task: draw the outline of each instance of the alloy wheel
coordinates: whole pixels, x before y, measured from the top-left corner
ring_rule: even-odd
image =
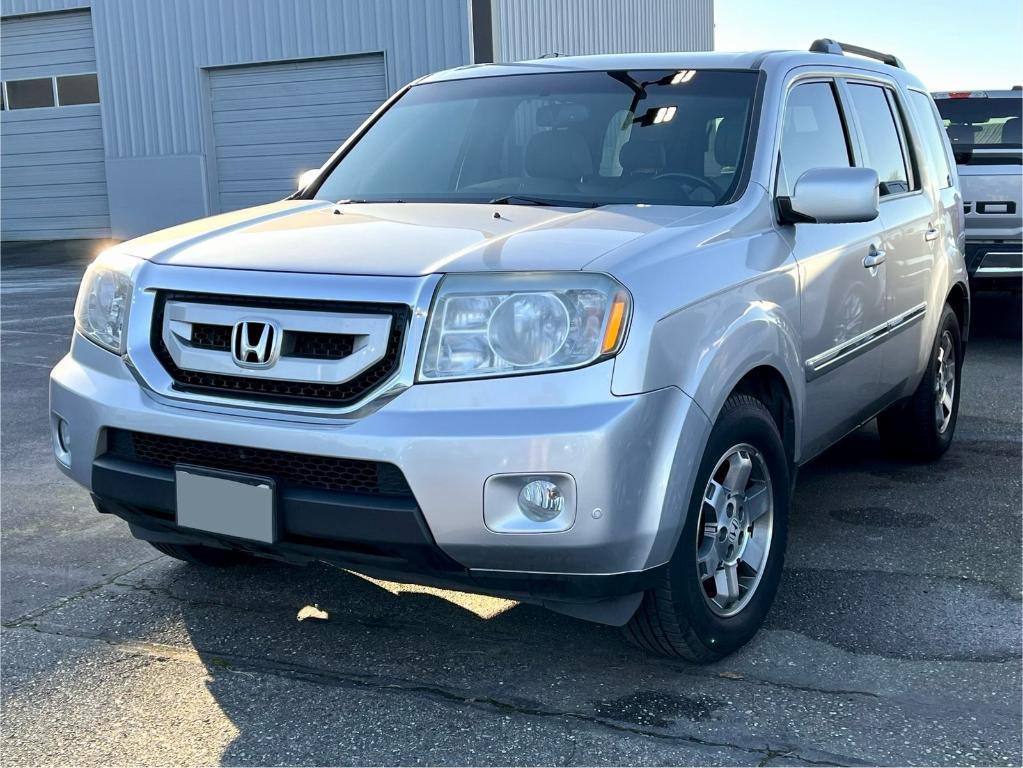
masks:
[[[935,393],[935,421],[939,433],[944,433],[947,429],[952,417],[956,383],[956,359],[954,342],[950,331],[946,330],[942,334],[937,353],[937,366],[934,389]]]
[[[718,461],[705,488],[697,537],[697,568],[705,599],[714,614],[725,617],[737,615],[752,599],[766,566],[772,538],[774,504],[770,474],[764,456],[751,444],[739,444],[729,449]]]

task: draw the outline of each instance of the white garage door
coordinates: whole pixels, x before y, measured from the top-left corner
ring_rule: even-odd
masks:
[[[26,240],[109,237],[109,220],[102,134],[91,18],[88,11],[4,19],[0,29],[0,69],[3,79],[4,109],[0,123],[2,150],[0,174],[0,231],[4,240]]]
[[[210,87],[220,211],[224,212],[281,199],[295,191],[298,173],[320,166],[334,151],[387,96],[383,58],[381,54],[325,60],[270,64],[210,70]]]

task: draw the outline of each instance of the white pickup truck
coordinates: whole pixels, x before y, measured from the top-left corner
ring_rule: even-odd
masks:
[[[941,92],[933,95],[949,136],[959,175],[964,202],[966,227],[966,260],[973,287],[1019,291],[1023,285],[1023,254],[1020,249],[1023,238],[1023,149],[1020,130],[1023,123],[1023,89],[1016,85],[1011,91],[963,91]]]

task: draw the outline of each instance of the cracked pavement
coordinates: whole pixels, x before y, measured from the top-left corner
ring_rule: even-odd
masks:
[[[765,630],[743,651],[707,668],[647,656],[623,642],[616,631],[503,600],[371,580],[326,566],[294,567],[268,562],[225,571],[198,570],[167,558],[131,538],[123,522],[94,512],[87,495],[54,468],[47,432],[46,376],[67,347],[75,288],[83,267],[75,244],[5,250],[0,325],[2,364],[2,716],[0,738],[5,765],[198,764],[523,765],[794,765],[867,764],[1020,765],[1021,495],[1020,300],[992,294],[975,297],[975,330],[964,369],[963,398],[956,442],[944,461],[924,467],[884,459],[873,426],[866,426],[800,472],[783,584]],[[295,613],[308,603],[328,611],[329,619],[298,622]]]

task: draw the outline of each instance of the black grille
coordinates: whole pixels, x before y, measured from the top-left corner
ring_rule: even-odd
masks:
[[[342,407],[355,403],[394,374],[400,364],[404,337],[410,314],[408,306],[388,304],[355,304],[342,302],[226,296],[192,293],[159,291],[156,298],[151,330],[151,345],[157,358],[174,381],[176,390],[213,393],[272,401]],[[284,308],[318,311],[388,314],[393,319],[385,355],[380,361],[351,380],[339,384],[296,382],[184,370],[176,366],[163,341],[162,334],[166,301],[175,299],[191,302],[250,307],[254,309]],[[285,355],[295,355],[294,348],[302,348],[304,357],[337,359],[351,353],[352,338],[344,335],[313,333],[294,333],[294,347],[285,351]],[[223,332],[215,329],[227,329],[227,346],[208,348],[230,349],[230,329],[226,326],[201,326],[203,342],[222,344]]]
[[[109,429],[107,451],[121,457],[161,467],[172,467],[178,463],[266,476],[296,486],[348,493],[412,498],[412,493],[402,473],[396,466],[386,463],[310,455],[230,445],[116,429]]]
[[[353,353],[355,336],[317,332],[285,331],[281,356],[299,358],[339,360]],[[193,323],[190,342],[192,346],[204,349],[230,352],[232,327],[223,325]]]
[[[350,335],[313,332],[286,332],[284,341],[285,347],[284,355],[290,357],[320,359],[341,359],[351,354],[354,347],[354,337]]]
[[[230,351],[231,330],[230,326],[196,323],[192,325],[191,344],[196,347],[205,349]]]

